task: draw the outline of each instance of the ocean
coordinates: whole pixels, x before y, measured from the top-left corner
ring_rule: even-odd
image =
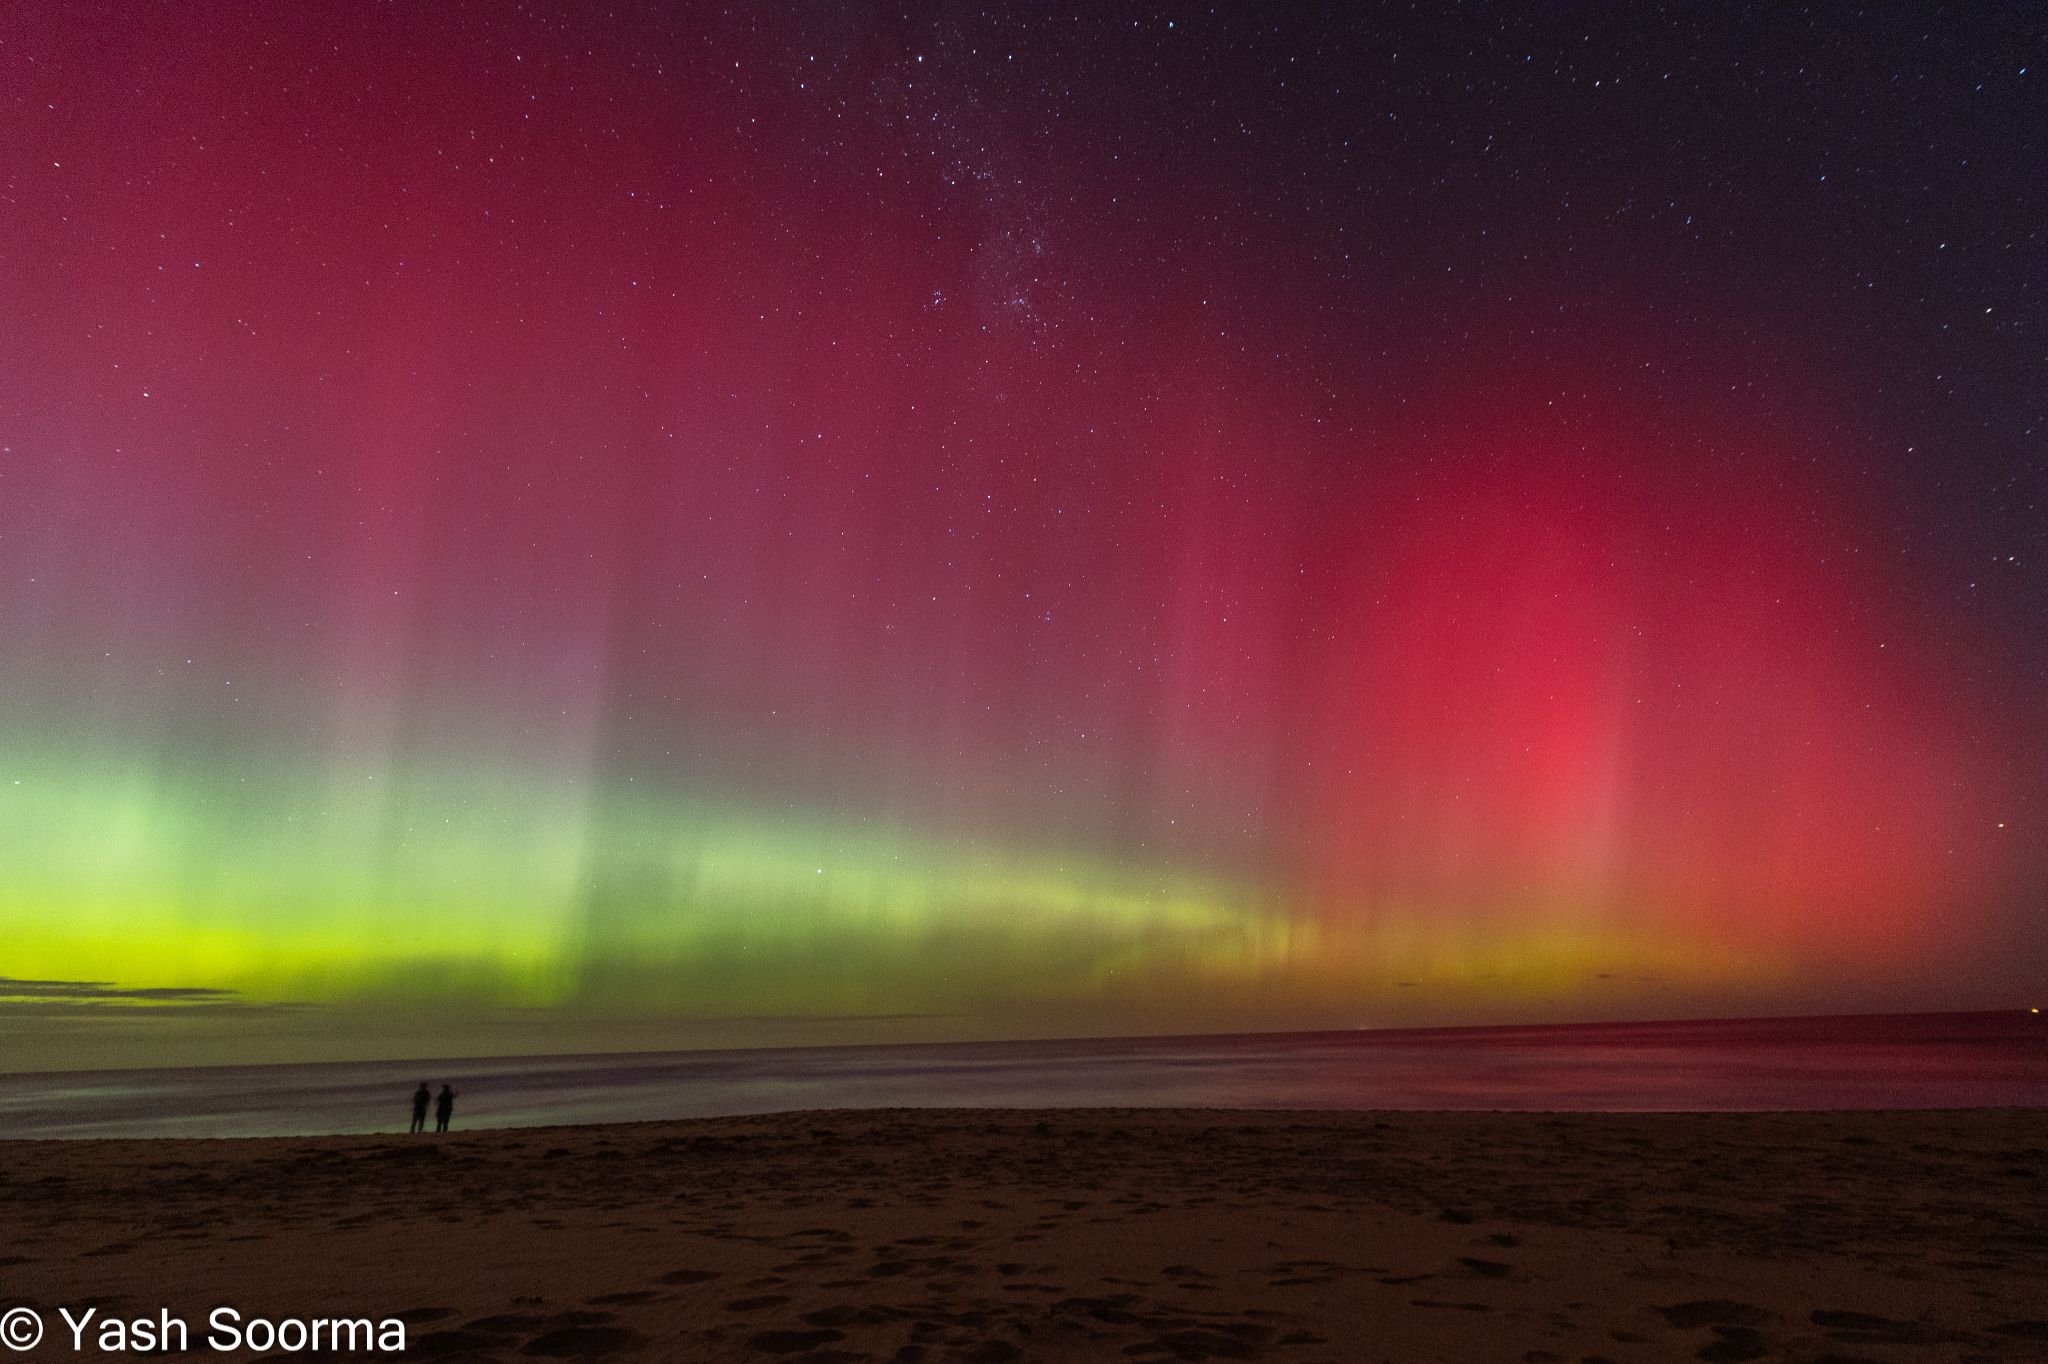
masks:
[[[1176,1107],[1253,1109],[1608,1111],[1889,1109],[1955,1107],[2048,1107],[2048,1015],[2002,1012],[809,1048],[340,1063],[0,1075],[0,1138],[226,1137],[405,1131],[412,1089],[422,1080],[455,1087],[457,1129],[676,1119],[798,1110],[917,1107]]]

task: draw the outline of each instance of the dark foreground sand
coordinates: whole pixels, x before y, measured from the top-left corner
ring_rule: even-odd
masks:
[[[193,1322],[191,1358],[220,1358],[203,1340],[207,1312],[226,1303],[248,1317],[403,1317],[413,1359],[613,1357],[667,1361],[1277,1360],[1281,1361],[2048,1360],[2048,1111],[1670,1116],[889,1111],[412,1137],[0,1144],[0,1306],[31,1304],[51,1319],[38,1359],[75,1356],[55,1305],[152,1318],[162,1307]]]

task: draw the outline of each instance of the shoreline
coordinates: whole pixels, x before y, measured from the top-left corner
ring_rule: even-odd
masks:
[[[313,1135],[390,1130],[420,1081],[454,1085],[458,1125],[495,1128],[694,1119],[788,1111],[897,1109],[906,1107],[1091,1109],[1109,1106],[1277,1111],[1730,1112],[1915,1110],[2048,1105],[2048,1026],[2021,1014],[1920,1015],[1551,1026],[1420,1032],[1281,1033],[1250,1036],[829,1047],[395,1062],[342,1062],[0,1076],[0,1139]]]
[[[395,1120],[390,1126],[352,1131],[238,1135],[87,1136],[0,1136],[0,1153],[30,1147],[133,1146],[152,1150],[170,1145],[236,1145],[413,1142],[523,1137],[559,1133],[579,1135],[776,1120],[847,1120],[981,1115],[1037,1120],[1053,1117],[1206,1118],[1217,1124],[1283,1119],[1568,1119],[1573,1120],[1722,1118],[1844,1119],[1987,1115],[2039,1116],[2048,1139],[2048,1104],[1938,1105],[1856,1108],[1645,1108],[1638,1109],[1528,1108],[1344,1108],[1134,1105],[1118,1106],[981,1106],[933,1104],[781,1109],[700,1116],[557,1123],[462,1125],[459,1117],[452,1131],[410,1133]]]
[[[475,1360],[551,1357],[997,1364],[1022,1359],[1524,1360],[2048,1358],[2038,1266],[2048,1254],[2048,1115],[2037,1109],[1635,1114],[1252,1110],[950,1108],[805,1111],[720,1119],[315,1137],[50,1139],[9,1142],[0,1172],[0,1304],[204,1319],[217,1304],[269,1318],[388,1317],[407,1324],[410,1357]],[[75,1358],[55,1337],[23,1358]]]

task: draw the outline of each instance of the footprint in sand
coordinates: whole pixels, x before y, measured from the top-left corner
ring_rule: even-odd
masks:
[[[496,1314],[477,1319],[465,1324],[461,1330],[500,1334],[528,1332],[546,1325],[548,1319],[538,1315],[516,1314]]]
[[[594,1358],[607,1357],[635,1344],[641,1339],[638,1334],[625,1328],[606,1326],[567,1326],[545,1332],[529,1341],[520,1351],[524,1355],[549,1358]]]
[[[416,1358],[438,1358],[450,1355],[474,1356],[484,1352],[501,1350],[511,1345],[512,1337],[502,1334],[459,1329],[434,1332],[410,1339],[408,1353]]]
[[[808,1351],[844,1339],[844,1333],[835,1329],[816,1329],[812,1330],[776,1330],[759,1333],[748,1341],[749,1349],[771,1354],[785,1355]]]
[[[419,1357],[436,1358],[452,1355],[470,1356],[482,1352],[496,1352],[511,1348],[518,1337],[546,1327],[551,1319],[538,1315],[516,1314],[497,1314],[477,1319],[455,1329],[435,1331],[411,1340],[409,1352]],[[417,1309],[419,1311],[443,1312],[447,1309],[430,1309]]]
[[[1823,1309],[1811,1312],[1810,1321],[1828,1330],[1830,1338],[1843,1343],[1921,1345],[1941,1343],[1954,1338],[1954,1333],[1925,1322],[1898,1320],[1861,1312]]]
[[[1716,1299],[1683,1302],[1672,1306],[1655,1308],[1673,1328],[1685,1330],[1714,1325],[1759,1326],[1769,1319],[1770,1313],[1764,1308],[1744,1302]]]
[[[1713,1364],[1740,1364],[1764,1358],[1772,1352],[1761,1332],[1749,1327],[1718,1325],[1711,1328],[1717,1338],[1698,1350],[1695,1357]]]
[[[1179,1360],[1220,1359],[1252,1359],[1258,1354],[1258,1347],[1272,1336],[1266,1328],[1238,1326],[1219,1329],[1192,1327],[1164,1332],[1145,1345],[1128,1347],[1123,1353],[1135,1359],[1162,1357]]]
[[[802,1320],[808,1325],[824,1328],[878,1325],[895,1319],[898,1314],[878,1306],[857,1307],[848,1305],[837,1305],[804,1313]]]

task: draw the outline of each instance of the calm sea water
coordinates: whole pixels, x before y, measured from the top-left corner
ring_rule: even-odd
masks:
[[[2013,1106],[2048,1107],[2048,1016],[2013,1012],[971,1044],[890,1046],[299,1065],[0,1076],[0,1138],[288,1135],[405,1129],[411,1090],[422,1078],[455,1086],[458,1128],[652,1120],[811,1109],[901,1107],[1203,1107],[1288,1109],[1735,1110]]]

